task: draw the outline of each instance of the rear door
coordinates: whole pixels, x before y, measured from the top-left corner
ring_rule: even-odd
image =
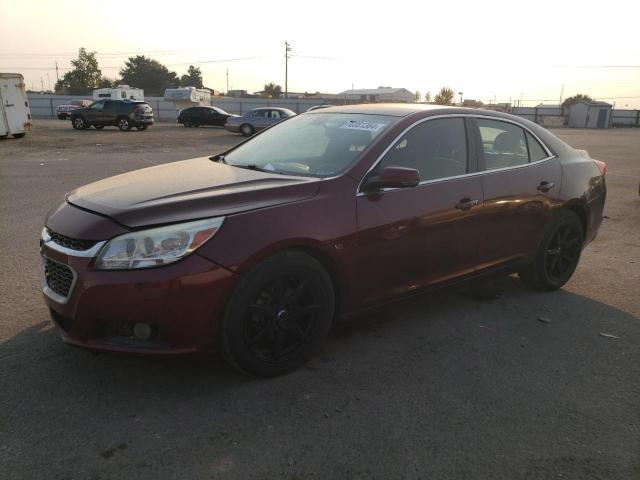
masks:
[[[367,176],[376,175],[383,167],[396,166],[418,169],[422,183],[417,187],[387,190],[377,194],[357,193],[357,206],[358,249],[356,262],[359,278],[360,300],[367,304],[373,304],[390,297],[471,273],[477,260],[478,232],[481,227],[478,215],[482,208],[482,187],[480,178],[476,174],[475,143],[466,139],[467,123],[463,117],[431,119],[417,124],[399,138],[386,152],[379,163]]]
[[[480,251],[481,267],[490,267],[520,260],[524,256],[533,255],[552,215],[552,209],[561,186],[561,167],[558,159],[528,130],[517,124],[502,119],[476,118],[477,136],[481,142],[479,146],[479,170],[485,172],[481,176],[484,194],[483,223]]]

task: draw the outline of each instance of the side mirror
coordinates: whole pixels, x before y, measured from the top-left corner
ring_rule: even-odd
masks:
[[[394,166],[389,166],[382,169],[377,175],[369,177],[365,182],[363,187],[363,191],[368,192],[378,191],[385,188],[405,188],[418,186],[420,182],[420,176],[418,170],[410,168]]]

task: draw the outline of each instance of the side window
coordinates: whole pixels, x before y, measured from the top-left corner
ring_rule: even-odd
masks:
[[[253,117],[256,118],[262,118],[266,117],[269,111],[270,110],[258,110],[253,112]]]
[[[104,106],[104,102],[100,101],[98,102],[96,102],[91,105],[90,109],[94,111],[102,111]]]
[[[541,160],[547,158],[549,155],[535,138],[528,132],[526,132],[527,143],[528,147],[530,161],[533,162]]]
[[[275,119],[279,119],[280,117],[280,111],[276,110],[271,110],[269,116],[270,118]]]
[[[477,123],[479,128],[485,159],[486,170],[490,170],[503,168],[526,164],[529,162],[525,137],[525,131],[521,128],[513,124],[505,122],[477,118]]]
[[[376,171],[387,166],[398,166],[411,168],[419,170],[421,181],[457,176],[467,173],[467,150],[465,126],[463,118],[449,118],[426,121],[414,127],[397,142],[386,154],[376,168]]]

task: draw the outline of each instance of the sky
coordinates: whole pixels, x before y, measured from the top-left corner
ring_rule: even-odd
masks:
[[[531,2],[486,0],[447,2],[409,1],[381,2],[363,1],[217,2],[62,0],[0,0],[0,71],[23,73],[28,88],[54,87],[57,61],[62,75],[81,46],[96,52],[104,76],[115,78],[127,57],[139,54],[150,56],[182,75],[191,62],[202,69],[205,86],[225,92],[228,68],[230,89],[261,90],[265,83],[273,82],[285,86],[284,41],[291,42],[288,83],[289,91],[338,93],[351,88],[401,87],[434,95],[443,85],[463,94],[463,98],[494,102],[522,100],[522,105],[557,104],[562,92],[563,98],[579,93],[614,103],[617,108],[640,108],[640,3],[636,1],[594,1],[538,0]]]

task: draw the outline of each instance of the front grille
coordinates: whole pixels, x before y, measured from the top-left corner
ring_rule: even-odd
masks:
[[[73,250],[80,251],[87,250],[93,247],[98,241],[73,239],[47,229],[47,232],[53,242],[63,247]]]
[[[72,270],[66,265],[54,261],[48,258],[44,258],[44,272],[46,284],[53,292],[63,297],[68,297],[71,289],[74,277]]]

